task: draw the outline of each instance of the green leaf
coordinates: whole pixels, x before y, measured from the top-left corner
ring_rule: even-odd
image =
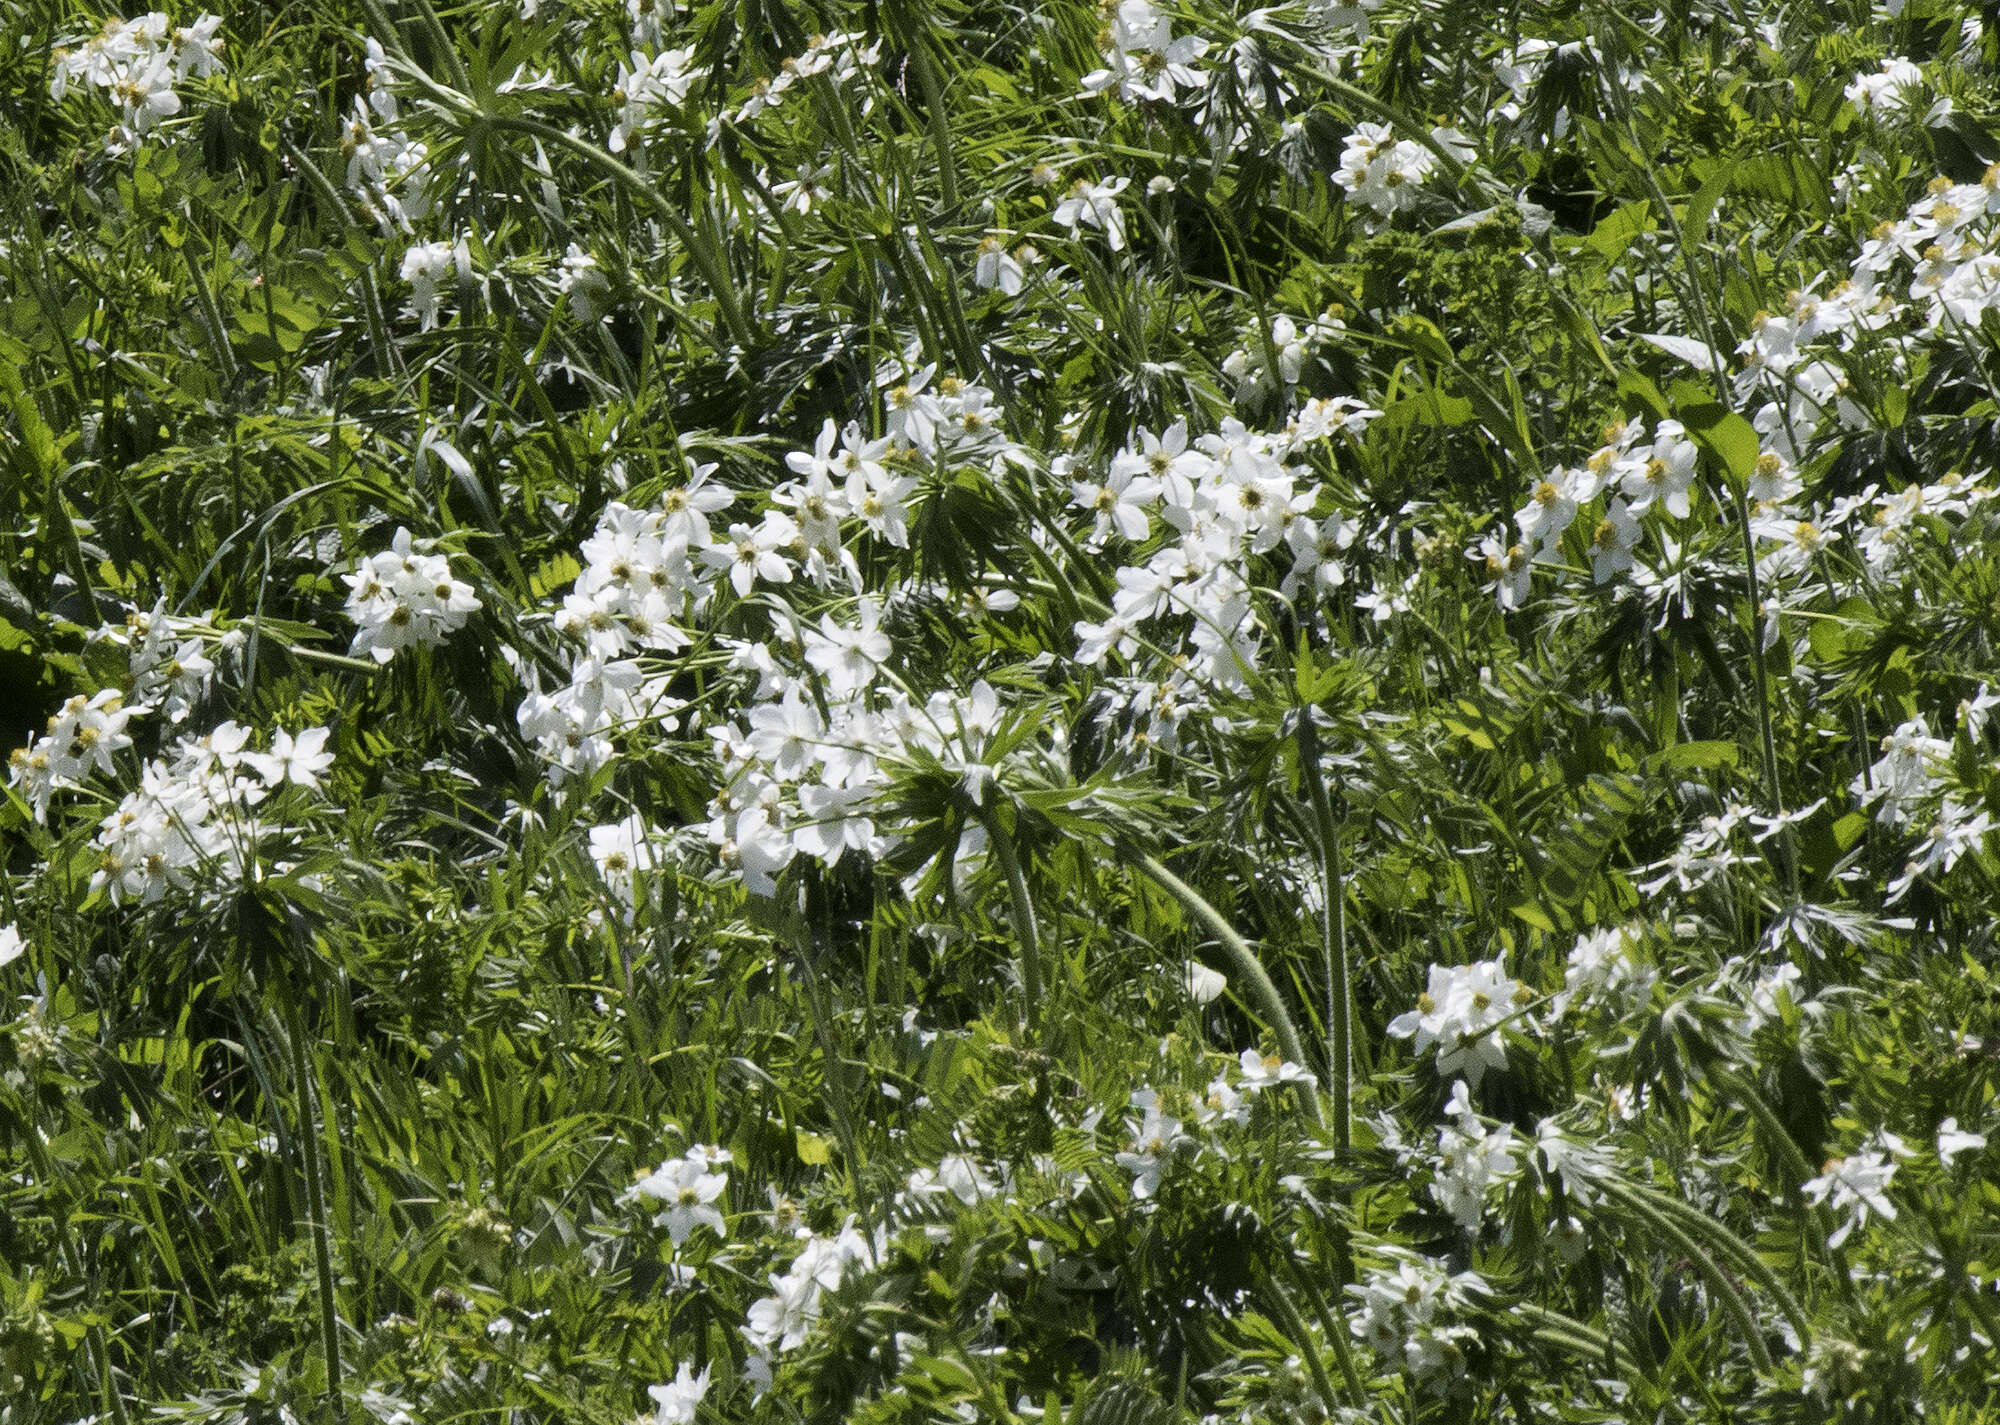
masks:
[[[1383,422],[1393,429],[1405,429],[1412,425],[1439,427],[1455,427],[1471,423],[1475,417],[1475,409],[1471,401],[1465,398],[1433,390],[1392,403],[1384,413]]]
[[[1710,398],[1697,401],[1677,402],[1676,414],[1696,442],[1738,482],[1747,483],[1754,473],[1760,450],[1760,442],[1754,427],[1743,417]]]
[[[1530,926],[1549,934],[1555,933],[1557,928],[1555,923],[1543,908],[1532,903],[1525,902],[1509,907],[1510,913]]]
[[[1657,771],[1698,769],[1707,769],[1738,765],[1740,750],[1733,741],[1709,740],[1685,743],[1665,749],[1648,760],[1651,769]]]
[[[1619,257],[1636,237],[1657,227],[1649,200],[1642,199],[1620,207],[1600,222],[1583,241],[1585,246],[1611,262]]]
[[[1718,165],[1715,170],[1685,204],[1681,217],[1681,239],[1683,243],[1698,244],[1706,238],[1709,225],[1723,197],[1731,185],[1733,165],[1725,162]]]
[[[1671,411],[1668,401],[1651,379],[1636,371],[1627,371],[1618,377],[1617,391],[1627,410],[1636,414],[1635,405],[1657,421],[1668,417]]]

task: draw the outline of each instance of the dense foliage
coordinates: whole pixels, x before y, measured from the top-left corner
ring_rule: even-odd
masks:
[[[0,827],[0,1422],[1259,1421],[1977,1421],[2000,1409],[1999,947],[2000,37],[1991,8],[1946,4],[1355,4],[771,0],[368,0],[110,16],[71,0],[0,0],[0,681],[12,757]]]

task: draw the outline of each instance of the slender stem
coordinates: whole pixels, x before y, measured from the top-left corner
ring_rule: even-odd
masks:
[[[1247,942],[1210,903],[1155,858],[1128,846],[1120,848],[1127,860],[1175,897],[1210,930],[1233,970],[1248,989],[1249,997],[1269,1024],[1284,1059],[1303,1065],[1307,1061],[1297,1029],[1276,987]],[[1303,1085],[1307,1108],[1316,1122],[1324,1122],[1316,1085]]]
[[[1037,1030],[1043,993],[1041,974],[1038,921],[1015,846],[1000,824],[995,807],[983,806],[980,810],[980,819],[1008,884],[1010,896],[1010,916],[1019,945],[1018,951],[1025,1006],[1025,1030],[1031,1037]]]
[[[731,282],[707,240],[657,188],[629,166],[591,144],[554,126],[524,117],[473,110],[468,117],[491,128],[530,135],[575,154],[605,172],[651,209],[679,238],[709,286],[733,342],[746,349],[754,345],[754,338]]]
[[[1279,1280],[1274,1275],[1266,1278],[1264,1294],[1266,1303],[1282,1329],[1295,1343],[1314,1380],[1315,1385],[1329,1410],[1335,1407],[1336,1392],[1324,1366],[1320,1351],[1316,1348],[1309,1328]],[[1337,1338],[1333,1327],[1326,1327],[1330,1343]]]
[[[1784,809],[1770,709],[1770,682],[1763,648],[1761,597],[1754,542],[1745,492],[1729,481],[1745,558],[1747,590],[1751,606],[1750,638],[1769,815],[1781,818]],[[1696,258],[1673,208],[1650,169],[1642,163],[1636,169],[1648,187],[1680,257],[1686,277],[1685,299],[1699,326],[1702,341],[1710,356],[1710,376],[1718,403],[1731,405],[1731,388],[1726,376]],[[1797,900],[1797,858],[1789,825],[1781,827],[1780,844],[1784,851],[1784,871],[1789,892]],[[1622,86],[1608,83],[1605,87],[1636,145],[1641,142]],[[1699,232],[1694,235],[1699,242],[1705,235]]]
[[[115,1425],[130,1425],[127,1409],[116,1384],[111,1362],[108,1334],[102,1324],[91,1324],[86,1335],[90,1354]],[[36,1178],[45,1189],[54,1185],[58,1179],[43,1142],[39,1123],[31,1119],[23,1138]],[[72,1242],[68,1212],[58,1215],[51,1213],[56,1227],[57,1256],[65,1272],[78,1281],[83,1279],[82,1264]],[[31,1093],[21,1096],[31,1115],[34,1111],[35,1097]]]
[[[1301,709],[1297,734],[1301,771],[1316,825],[1321,854],[1322,903],[1322,952],[1328,1001],[1329,1060],[1336,1150],[1343,1155],[1351,1148],[1352,1016],[1351,976],[1346,934],[1344,878],[1340,856],[1339,830],[1334,819],[1321,768],[1317,732],[1310,707]]]
[[[319,1323],[325,1362],[328,1416],[333,1421],[342,1418],[338,1323],[335,1302],[333,1268],[326,1209],[322,1161],[314,1103],[317,1081],[310,1069],[303,1023],[293,993],[282,993],[285,1037],[289,1046],[299,1118],[298,1133],[305,1172],[310,1231],[313,1241],[318,1293]]]
[[[821,1001],[821,982],[810,959],[816,942],[809,930],[801,924],[794,936],[794,961],[799,967],[823,1061],[822,1076],[855,1205],[865,1221],[874,1220],[870,1197],[864,1184],[859,1147],[846,1090],[843,1061],[832,1038],[829,1007]]]
[[[1760,584],[1752,529],[1745,491],[1735,488],[1732,480],[1732,493],[1745,559],[1745,569],[1751,612],[1749,633],[1757,695],[1756,704],[1769,813],[1774,818],[1783,816],[1785,812],[1770,705],[1770,683],[1764,649]],[[1786,885],[1795,901],[1798,895],[1797,866],[1789,823],[1780,827],[1780,844],[1784,849]]]
[[[1634,1193],[1625,1191],[1615,1182],[1601,1179],[1597,1186],[1672,1245],[1695,1266],[1708,1281],[1712,1291],[1735,1322],[1758,1370],[1767,1375],[1775,1369],[1755,1316],[1735,1284],[1694,1237]]]
[[[1284,1259],[1294,1283],[1306,1297],[1319,1320],[1333,1350],[1354,1404],[1365,1404],[1367,1396],[1346,1337],[1346,1320],[1331,1308],[1309,1273],[1296,1257],[1288,1255]],[[1345,1286],[1351,1274],[1349,1254],[1344,1243],[1339,1255],[1343,1269],[1336,1285]]]
[[[1816,1174],[1788,1129],[1759,1091],[1743,1074],[1720,1066],[1711,1066],[1707,1071],[1710,1078],[1719,1088],[1723,1089],[1764,1128],[1776,1151],[1798,1180],[1789,1186],[1793,1191]],[[1833,1280],[1843,1299],[1851,1305],[1856,1299],[1854,1280],[1847,1268],[1842,1250],[1828,1245],[1827,1252]],[[1833,1234],[1833,1221],[1830,1211],[1822,1204],[1808,1209],[1824,1241]]]

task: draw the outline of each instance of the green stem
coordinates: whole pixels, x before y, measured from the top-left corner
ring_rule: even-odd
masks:
[[[317,1079],[311,1072],[303,1023],[293,993],[282,994],[284,1029],[290,1052],[294,1091],[298,1101],[298,1132],[306,1180],[309,1229],[313,1240],[320,1331],[326,1370],[328,1420],[342,1419],[338,1319],[336,1311],[332,1256],[325,1204],[324,1173],[314,1105]]]
[[[237,380],[238,370],[228,332],[213,294],[200,269],[191,246],[184,241],[181,247],[181,254],[205,324],[209,329],[211,350],[215,356],[226,385],[233,388]],[[192,216],[189,212],[188,217],[192,229]]]
[[[979,818],[1008,884],[1010,897],[1010,916],[1019,946],[1019,960],[1025,1005],[1025,1030],[1032,1037],[1037,1030],[1043,994],[1041,974],[1038,921],[1015,846],[1000,824],[996,809],[988,805],[980,807]]]
[[[1294,1283],[1304,1294],[1319,1320],[1333,1350],[1354,1405],[1366,1405],[1367,1395],[1346,1337],[1346,1322],[1329,1304],[1300,1262],[1288,1254],[1285,1259]],[[1350,1273],[1343,1270],[1336,1284],[1345,1286]],[[1344,1245],[1340,1255],[1343,1265],[1349,1261],[1349,1255]]]
[[[1635,1193],[1610,1180],[1599,1180],[1597,1187],[1643,1221],[1648,1228],[1671,1243],[1700,1271],[1737,1325],[1759,1370],[1769,1375],[1774,1366],[1753,1313],[1736,1285],[1695,1238],[1678,1224]]]
[[[1345,922],[1345,896],[1338,830],[1322,774],[1317,733],[1311,708],[1299,709],[1298,744],[1301,768],[1320,843],[1322,887],[1322,951],[1328,999],[1329,1067],[1333,1100],[1335,1147],[1342,1156],[1351,1148],[1352,1016],[1351,976]]]
[[[1637,1196],[1666,1218],[1677,1221],[1689,1231],[1696,1234],[1770,1295],[1797,1333],[1802,1346],[1810,1346],[1813,1329],[1801,1305],[1751,1245],[1716,1218],[1703,1214],[1679,1199],[1648,1186],[1623,1184],[1623,1190]]]
[[[651,209],[682,243],[709,286],[730,336],[739,348],[747,350],[754,344],[753,335],[729,279],[706,236],[699,234],[684,216],[645,178],[613,156],[578,137],[539,121],[513,115],[495,114],[473,109],[468,116],[475,122],[498,130],[517,132],[540,138],[544,143],[563,148],[606,173]]]
[[[1328,1409],[1334,1409],[1336,1396],[1319,1351],[1312,1340],[1309,1328],[1276,1276],[1269,1276],[1264,1283],[1266,1301],[1284,1331],[1296,1344]],[[1329,1327],[1326,1332],[1331,1340],[1335,1332]],[[1364,1397],[1355,1400],[1356,1405],[1362,1403]]]
[[[864,1185],[858,1139],[850,1109],[844,1077],[845,1064],[834,1043],[830,1023],[830,1008],[821,1001],[821,983],[810,959],[816,939],[801,925],[793,937],[795,962],[799,967],[823,1062],[823,1080],[836,1134],[839,1139],[853,1201],[864,1221],[874,1221],[870,1197]]]
[[[1746,494],[1731,481],[1732,493],[1745,560],[1747,591],[1751,606],[1749,634],[1757,691],[1756,706],[1769,815],[1782,818],[1785,810],[1770,705],[1770,684],[1764,648],[1760,582]],[[1786,885],[1794,901],[1798,897],[1797,860],[1789,824],[1784,824],[1779,839],[1784,852]]]
[[[1793,1192],[1816,1174],[1792,1135],[1763,1096],[1747,1078],[1731,1069],[1712,1065],[1707,1072],[1716,1086],[1727,1091],[1763,1128],[1780,1156],[1797,1179],[1789,1186]],[[1832,1277],[1843,1299],[1852,1305],[1856,1299],[1856,1289],[1840,1249],[1828,1247],[1828,1256]],[[1822,1241],[1830,1237],[1834,1229],[1831,1213],[1821,1205],[1809,1209]]]
[[[1283,1058],[1302,1065],[1307,1061],[1296,1027],[1276,987],[1247,942],[1209,902],[1156,859],[1129,846],[1121,848],[1126,860],[1179,900],[1213,934],[1226,960],[1248,990],[1248,997],[1262,1013],[1277,1040]],[[1307,1107],[1315,1122],[1324,1122],[1316,1086],[1303,1085]]]
[[[87,1333],[90,1355],[99,1377],[99,1383],[115,1425],[131,1425],[121,1392],[117,1389],[110,1357],[109,1336],[102,1324],[92,1324]],[[37,1178],[46,1189],[58,1180],[42,1140],[40,1125],[31,1121],[23,1140]],[[52,1212],[56,1228],[58,1258],[65,1272],[80,1282],[83,1278],[81,1264],[71,1239],[68,1212],[57,1215]],[[23,1102],[32,1108],[35,1100],[32,1094],[23,1094]]]

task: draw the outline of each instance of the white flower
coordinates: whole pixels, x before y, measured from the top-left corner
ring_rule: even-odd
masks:
[[[1512,1175],[1516,1165],[1511,1131],[1504,1124],[1490,1134],[1471,1107],[1466,1083],[1456,1080],[1446,1112],[1451,1121],[1440,1130],[1432,1193],[1463,1230],[1476,1231],[1482,1217],[1487,1187]]]
[[[692,48],[665,50],[650,59],[643,51],[633,50],[629,66],[621,62],[613,97],[623,105],[620,118],[609,137],[608,146],[613,153],[625,152],[654,122],[654,112],[660,109],[679,108],[696,76],[686,68],[693,55]]]
[[[1228,983],[1225,975],[1190,959],[1184,966],[1184,983],[1190,997],[1196,1004],[1204,1006],[1213,1002],[1225,992]]]
[[[1333,182],[1377,215],[1386,216],[1413,205],[1421,186],[1436,166],[1435,156],[1428,148],[1411,140],[1397,140],[1388,125],[1360,123],[1346,139],[1339,169],[1333,175]]]
[[[654,1219],[654,1225],[666,1228],[676,1248],[681,1245],[697,1226],[706,1225],[719,1237],[727,1236],[727,1223],[714,1204],[727,1185],[727,1176],[711,1169],[726,1157],[698,1147],[682,1157],[666,1161],[636,1184],[629,1196],[662,1202],[665,1206]]]
[[[1883,117],[1899,115],[1905,111],[1912,90],[1923,82],[1922,72],[1913,62],[1898,56],[1890,56],[1881,60],[1878,73],[1858,75],[1843,91],[1845,98],[1865,113]]]
[[[1686,519],[1690,513],[1689,491],[1692,485],[1699,452],[1693,441],[1687,438],[1679,422],[1667,420],[1658,424],[1653,444],[1636,452],[1624,462],[1620,485],[1634,515],[1642,514],[1656,502],[1661,503],[1675,519]]]
[[[804,1343],[819,1315],[820,1285],[810,1276],[779,1275],[774,1273],[770,1278],[774,1295],[754,1303],[749,1309],[744,1333],[763,1354],[772,1350],[791,1351]]]
[[[455,278],[470,279],[470,247],[462,240],[456,245],[444,242],[431,242],[413,245],[404,253],[399,275],[412,286],[410,313],[419,319],[423,331],[432,330],[438,323],[441,306],[441,287]]]
[[[1854,780],[1849,788],[1863,805],[1877,804],[1876,819],[1900,826],[1908,817],[1910,809],[1933,791],[1938,779],[1932,766],[1943,763],[1951,754],[1951,743],[1933,736],[1921,715],[1902,724],[1881,740],[1881,758]]]
[[[1594,583],[1604,583],[1616,573],[1631,568],[1634,562],[1632,551],[1641,534],[1641,527],[1631,514],[1625,500],[1614,498],[1592,534],[1590,546]]]
[[[16,926],[11,924],[0,927],[0,968],[21,957],[25,953],[26,945]]]
[[[1898,1168],[1887,1151],[1864,1150],[1827,1162],[1821,1175],[1803,1184],[1803,1193],[1815,1204],[1829,1204],[1834,1211],[1852,1209],[1848,1218],[1828,1239],[1828,1247],[1837,1248],[1871,1213],[1893,1222],[1898,1212],[1885,1193]],[[1871,1139],[1890,1152],[1901,1147],[1900,1140],[1879,1132]]]
[[[1180,1120],[1162,1113],[1153,1090],[1141,1088],[1132,1095],[1133,1104],[1142,1110],[1143,1117],[1139,1121],[1126,1120],[1130,1135],[1125,1150],[1115,1154],[1115,1163],[1133,1173],[1133,1197],[1143,1200],[1150,1198],[1157,1190],[1167,1165],[1180,1150],[1191,1143],[1183,1133]]]
[[[635,812],[620,822],[592,827],[588,833],[589,851],[602,879],[615,898],[629,909],[635,905],[638,873],[655,869],[662,863],[651,830],[641,816]]]
[[[1008,251],[1004,235],[989,232],[979,243],[974,268],[974,282],[982,290],[998,289],[1007,296],[1017,296],[1023,288],[1025,275],[1024,266],[1019,256]]]
[[[1282,1060],[1276,1055],[1263,1055],[1254,1049],[1244,1049],[1240,1054],[1238,1060],[1242,1075],[1239,1086],[1244,1093],[1256,1094],[1264,1089],[1286,1083],[1312,1084],[1313,1076],[1300,1065]]]
[[[889,436],[929,455],[935,451],[938,427],[944,418],[940,396],[929,389],[929,382],[935,374],[935,364],[927,364],[913,373],[907,373],[895,362],[884,367],[877,381],[884,393],[885,421]]]
[[[1103,482],[1071,481],[1073,504],[1093,514],[1094,526],[1086,547],[1094,550],[1100,548],[1114,529],[1124,539],[1135,542],[1144,540],[1151,531],[1150,509],[1159,501],[1160,484],[1155,480],[1115,461]]]
[[[797,791],[804,819],[791,833],[795,849],[832,866],[849,850],[873,854],[880,852],[886,845],[865,809],[875,796],[872,787],[836,787],[817,784],[802,784]]]
[[[1936,1148],[1940,1161],[1949,1168],[1958,1153],[1982,1151],[1987,1145],[1987,1136],[1976,1132],[1960,1131],[1956,1117],[1948,1117],[1939,1124],[1936,1140]],[[0,933],[0,963],[5,963],[4,933]]]
[[[1500,608],[1510,610],[1518,608],[1528,595],[1531,585],[1533,557],[1527,546],[1518,542],[1509,543],[1501,531],[1483,536],[1477,547],[1467,551],[1468,557],[1483,561],[1487,589],[1494,594]]]
[[[696,1377],[686,1363],[681,1363],[674,1382],[649,1386],[648,1395],[658,1406],[653,1425],[693,1425],[698,1407],[704,1398],[710,1384],[710,1372],[707,1367]]]
[[[318,777],[333,764],[333,754],[323,750],[329,735],[328,728],[317,727],[304,730],[296,738],[281,729],[275,734],[270,754],[244,753],[243,758],[273,790],[288,781],[295,785],[313,788],[319,787]]]
[[[1414,1038],[1413,1051],[1420,1054],[1433,1047],[1437,1049],[1437,1071],[1441,1076],[1464,1073],[1475,1089],[1486,1070],[1505,1067],[1506,1049],[1497,1025],[1512,1016],[1529,991],[1505,974],[1503,956],[1462,967],[1430,966],[1428,991],[1419,996],[1417,1007],[1391,1021],[1387,1032],[1393,1037]]]
[[[1084,76],[1084,94],[1115,92],[1128,103],[1149,99],[1172,103],[1179,89],[1199,89],[1203,80],[1193,64],[1207,49],[1207,41],[1197,36],[1172,37],[1169,20],[1159,15],[1148,0],[1122,0],[1104,34],[1102,53],[1106,65]]]
[[[769,810],[761,806],[747,810],[737,817],[731,834],[721,841],[720,858],[724,866],[741,874],[746,889],[755,895],[771,896],[776,894],[776,875],[790,864],[796,850],[792,837],[773,818]]]
[[[716,569],[728,569],[731,584],[739,596],[747,596],[759,578],[768,583],[790,583],[793,577],[791,566],[778,551],[791,545],[798,532],[796,524],[787,517],[771,512],[762,524],[754,526],[739,522],[731,525],[726,539],[710,544],[701,550],[702,559]]]
[[[969,1206],[997,1195],[998,1188],[992,1178],[971,1158],[961,1154],[945,1156],[934,1170],[917,1170],[909,1176],[907,1188],[912,1195],[922,1197],[948,1195]]]
[[[1373,1269],[1364,1282],[1347,1286],[1346,1292],[1360,1301],[1362,1310],[1350,1318],[1350,1330],[1388,1364],[1408,1368],[1419,1378],[1456,1375],[1464,1366],[1466,1343],[1477,1338],[1469,1328],[1443,1324],[1440,1315],[1465,1305],[1468,1291],[1484,1291],[1484,1282],[1471,1272],[1450,1276],[1438,1262],[1398,1251],[1396,1267]]]
[[[843,699],[872,686],[879,665],[885,663],[892,652],[889,637],[879,629],[881,609],[876,599],[866,598],[857,601],[858,627],[837,623],[830,614],[822,617],[819,633],[806,632],[806,661],[823,674],[830,695]]]
[[[1536,558],[1552,555],[1577,512],[1576,472],[1558,468],[1534,486],[1529,503],[1516,513],[1515,520],[1524,540],[1534,547]]]
[[[1554,997],[1553,1012],[1560,1017],[1574,1001],[1614,997],[1625,1005],[1643,1003],[1650,994],[1658,974],[1639,956],[1637,939],[1631,930],[1608,927],[1579,935],[1568,959],[1565,988]]]
[[[558,286],[560,292],[569,296],[572,307],[580,321],[593,322],[600,313],[599,302],[610,290],[610,283],[594,255],[572,241],[560,263]]]
[[[1082,225],[1098,228],[1105,232],[1108,247],[1116,253],[1126,245],[1123,221],[1116,199],[1129,184],[1129,178],[1119,177],[1098,184],[1078,178],[1053,213],[1054,220],[1068,228],[1074,238]]]
[[[483,607],[469,585],[452,577],[446,557],[417,551],[406,528],[398,528],[390,550],[377,554],[343,577],[350,590],[347,611],[358,627],[349,652],[356,655],[365,652],[384,664],[403,646],[440,646],[446,635],[462,627],[471,613]]]

